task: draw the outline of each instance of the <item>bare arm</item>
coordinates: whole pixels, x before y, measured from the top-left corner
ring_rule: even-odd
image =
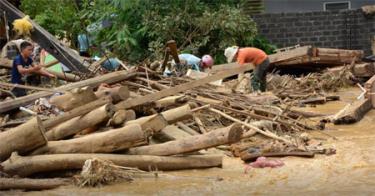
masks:
[[[28,68],[25,68],[21,65],[17,65],[17,68],[20,74],[24,75],[36,72],[37,70],[41,70],[39,69],[41,68],[34,66]]]

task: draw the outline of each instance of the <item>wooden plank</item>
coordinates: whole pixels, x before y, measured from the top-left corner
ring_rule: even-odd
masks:
[[[102,83],[107,83],[109,84],[114,83],[133,77],[137,75],[138,74],[134,72],[122,71],[117,71],[119,72],[114,72],[97,77],[81,81],[74,83],[72,83],[56,88],[57,91],[66,91],[71,90],[75,88],[78,88],[87,86],[96,87],[100,85]],[[15,99],[1,102],[0,105],[0,113],[6,112],[10,110],[15,109],[21,106],[24,106],[31,103],[35,100],[44,97],[53,95],[53,92],[40,92],[32,94],[23,97],[19,97]]]
[[[239,67],[231,70],[219,72],[219,73],[212,75],[202,79],[189,82],[170,88],[154,93],[143,96],[136,99],[129,99],[121,102],[116,105],[118,109],[126,109],[152,102],[168,96],[174,95],[178,93],[183,92],[208,83],[235,75],[242,73],[249,70],[253,67],[251,64],[246,64],[244,65]]]
[[[312,50],[312,46],[302,46],[304,47],[300,47],[283,52],[278,53],[269,55],[269,58],[270,62],[274,64],[277,63],[288,60],[293,59],[311,54]]]
[[[77,54],[72,51],[72,50],[61,43],[56,38],[43,28],[35,22],[31,20],[33,26],[33,30],[31,34],[31,39],[39,44],[43,48],[47,51],[62,63],[73,71],[81,72],[86,73],[90,73],[86,66],[83,65],[83,59]],[[0,3],[0,9],[6,12],[6,15],[10,23],[17,19],[22,18],[26,15],[20,11],[7,1],[1,0]]]
[[[349,124],[357,122],[361,120],[366,113],[372,109],[372,104],[370,99],[363,99],[361,100],[357,100],[352,103],[348,108],[345,108],[345,111],[341,111],[338,113],[340,113],[337,117],[333,119],[334,124]]]

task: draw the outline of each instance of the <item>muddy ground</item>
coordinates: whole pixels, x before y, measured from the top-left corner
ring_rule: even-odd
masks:
[[[223,169],[215,168],[203,170],[191,170],[167,173],[176,176],[186,176],[184,177],[168,177],[137,179],[131,183],[123,183],[96,188],[79,188],[71,186],[40,192],[29,192],[25,195],[143,195],[298,195],[351,195],[355,194],[366,195],[375,195],[375,189],[375,110],[371,110],[362,121],[354,125],[328,126],[324,132],[337,138],[337,140],[318,132],[311,133],[312,137],[319,138],[329,146],[336,148],[338,154],[330,156],[319,155],[312,159],[289,157],[280,159],[285,162],[285,166],[278,168],[251,169],[245,175],[243,162],[237,158],[225,158]],[[341,101],[332,102],[313,108],[304,108],[307,110],[323,112],[329,114],[333,114],[360,94],[359,90],[355,88],[340,90]],[[8,192],[3,194],[17,195],[21,192]]]

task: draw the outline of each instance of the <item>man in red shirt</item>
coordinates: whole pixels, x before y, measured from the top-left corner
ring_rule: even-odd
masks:
[[[262,92],[266,91],[266,76],[270,63],[269,59],[266,53],[263,51],[257,48],[249,47],[243,48],[239,48],[238,46],[234,46],[226,49],[224,53],[227,59],[228,63],[230,63],[236,60],[238,64],[243,65],[246,63],[250,63],[254,64],[255,67],[251,81],[251,85],[253,89],[254,92],[258,91],[262,91]]]

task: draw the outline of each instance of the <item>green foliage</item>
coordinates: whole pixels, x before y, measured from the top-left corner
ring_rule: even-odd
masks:
[[[77,5],[75,0],[23,0],[21,8],[51,33],[61,37],[65,37],[74,41],[79,33],[87,33],[96,47],[108,49],[121,58],[133,61],[140,61],[148,57],[161,59],[166,41],[173,39],[177,41],[180,51],[194,54],[200,56],[204,54],[212,54],[215,58],[215,63],[225,63],[223,51],[226,47],[234,45],[245,46],[258,46],[264,49],[271,50],[269,44],[262,39],[255,37],[257,33],[254,21],[239,9],[241,0],[220,0],[216,1],[204,0],[81,0],[81,5]],[[102,21],[110,21],[111,25],[107,27],[102,27]]]
[[[258,35],[252,40],[251,41],[250,45],[257,48],[261,49],[267,53],[268,54],[273,54],[277,48],[276,46],[271,44],[268,40],[263,37]]]
[[[22,0],[21,9],[32,18],[39,24],[45,28],[52,34],[57,36],[61,38],[73,39],[81,27],[79,18],[77,14],[77,8],[76,4],[74,0]]]

